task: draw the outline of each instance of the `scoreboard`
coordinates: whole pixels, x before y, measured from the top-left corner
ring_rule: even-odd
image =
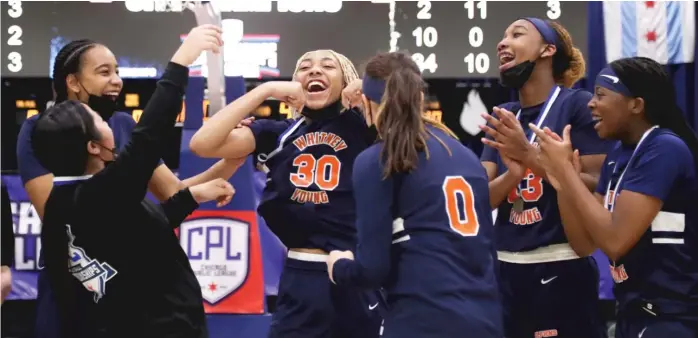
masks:
[[[345,55],[360,68],[376,52],[401,50],[410,53],[427,78],[493,78],[498,76],[496,47],[508,25],[520,17],[531,16],[557,21],[568,29],[578,48],[585,52],[587,44],[587,2],[565,1],[351,1],[329,0],[316,1],[296,0],[219,0],[211,2],[220,9],[223,20],[241,21],[243,29],[242,39],[225,43],[226,63],[243,63],[246,69],[236,71],[249,78],[291,77],[297,58],[309,50],[332,49]],[[147,0],[110,1],[29,1],[11,0],[0,2],[1,15],[0,26],[2,49],[2,77],[45,77],[51,75],[52,61],[59,49],[71,40],[87,38],[103,43],[117,55],[123,78],[154,78],[160,76],[167,62],[181,42],[180,37],[196,25],[193,13],[184,9],[183,1]]]

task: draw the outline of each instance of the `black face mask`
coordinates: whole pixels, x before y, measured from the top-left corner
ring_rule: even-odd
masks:
[[[501,72],[500,75],[500,81],[503,86],[519,90],[527,82],[531,75],[534,69],[535,65],[535,61],[525,61]]]
[[[106,147],[99,143],[94,142],[98,145],[104,149],[105,149],[113,154],[111,155],[113,155],[111,160],[106,160],[100,157],[101,160],[103,161],[105,168],[109,166],[115,162],[118,156],[118,150],[115,148],[110,148]]]
[[[117,101],[113,100],[108,96],[100,96],[89,94],[88,102],[87,103],[90,108],[99,114],[104,121],[108,121],[113,115],[117,108]]]
[[[323,108],[316,110],[311,109],[304,107],[301,113],[304,116],[309,118],[314,121],[317,120],[328,120],[340,115],[343,108],[341,101],[342,100],[338,100],[333,103]]]
[[[80,87],[88,94],[88,101],[87,103],[90,108],[100,115],[100,116],[104,121],[108,121],[113,115],[117,108],[117,101],[110,98],[110,96],[102,95],[100,96],[91,94],[83,85],[79,83]]]

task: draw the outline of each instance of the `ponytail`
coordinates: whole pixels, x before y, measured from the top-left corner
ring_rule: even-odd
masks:
[[[421,76],[420,69],[408,54],[400,52],[380,53],[370,59],[366,65],[362,90],[367,99],[380,104],[374,122],[379,137],[384,142],[380,157],[384,160],[384,178],[388,178],[392,173],[405,173],[417,168],[419,161],[419,153],[423,151],[428,159],[429,151],[426,145],[427,137],[432,136],[445,148],[450,156],[451,152],[446,143],[424,126],[429,125],[442,131],[449,136],[458,139],[456,135],[443,124],[424,115],[423,105],[425,84]]]
[[[388,177],[393,173],[407,172],[416,169],[419,159],[419,151],[425,151],[428,157],[428,150],[426,146],[426,133],[422,114],[423,90],[424,86],[422,78],[412,70],[406,67],[402,67],[394,70],[386,80],[386,88],[379,111],[380,111],[376,124],[379,135],[385,144],[381,156],[385,159],[384,172],[384,177]]]

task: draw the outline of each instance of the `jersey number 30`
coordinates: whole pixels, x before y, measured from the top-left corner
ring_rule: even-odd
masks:
[[[293,165],[298,168],[297,172],[290,175],[290,181],[296,186],[300,188],[308,188],[314,183],[319,189],[327,191],[333,191],[339,184],[340,173],[341,167],[341,163],[336,155],[324,155],[317,160],[312,154],[305,153],[297,156],[293,161]]]
[[[442,188],[444,195],[446,207],[450,228],[457,233],[465,237],[469,237],[476,236],[479,231],[479,223],[477,217],[477,213],[475,209],[475,203],[473,190],[470,184],[461,176],[447,176],[444,181]]]

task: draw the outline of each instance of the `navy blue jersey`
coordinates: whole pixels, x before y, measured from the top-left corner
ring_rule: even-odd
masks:
[[[39,271],[38,286],[38,293],[36,325],[35,329],[38,337],[44,337],[49,338],[59,336],[58,323],[58,314],[50,285],[47,277],[46,270]],[[19,171],[21,179],[24,184],[31,180],[44,175],[50,174],[50,172],[40,164],[34,153],[31,142],[31,135],[39,115],[35,115],[25,120],[19,132],[17,146],[17,154]],[[133,129],[136,123],[130,114],[123,112],[117,112],[109,119],[108,123],[113,133],[116,148],[122,150],[129,140]],[[43,257],[40,253],[40,265],[43,265]]]
[[[353,110],[349,110],[331,119],[308,122],[303,118],[284,121],[256,121],[251,125],[258,147],[255,152],[269,157],[264,164],[269,172],[258,211],[272,231],[290,248],[318,248],[326,251],[354,249],[355,243],[355,209],[351,181],[352,169],[356,156],[371,144],[366,136],[367,126],[361,114]],[[271,144],[277,149],[259,149]],[[275,141],[269,142],[270,137]]]
[[[371,288],[383,286],[387,292],[388,312],[385,318],[385,335],[392,337],[461,337],[465,334],[475,337],[502,337],[501,324],[501,309],[495,275],[496,261],[494,251],[492,218],[490,208],[487,176],[476,155],[455,139],[429,125],[427,129],[447,145],[451,153],[434,136],[427,137],[428,159],[424,152],[420,153],[417,169],[407,174],[400,174],[384,179],[381,155],[383,144],[379,142],[360,154],[355,163],[353,177],[357,208],[358,245],[356,251],[356,261],[340,260],[333,267],[333,279],[338,285],[349,284]]]
[[[527,251],[554,244],[567,243],[557,203],[556,191],[550,184],[528,170],[526,176],[499,206],[495,229],[498,250],[513,252]],[[559,94],[552,104],[540,127],[547,127],[561,135],[565,125],[570,124],[573,147],[579,151],[581,155],[605,154],[609,147],[609,142],[601,140],[596,133],[590,111],[587,105],[593,95],[589,92],[562,88]],[[521,109],[519,102],[510,102],[499,106],[515,113],[520,111],[519,118],[529,139],[533,136],[527,124],[538,122],[545,104]],[[498,176],[508,171],[495,149],[485,145],[481,158],[483,162],[492,162],[498,164]],[[524,209],[520,212],[513,210],[513,204],[520,197],[524,203]]]
[[[665,129],[655,129],[641,143],[634,156],[635,147],[617,143],[607,156],[596,192],[605,197],[606,207],[610,209],[615,201],[615,196],[627,190],[661,199],[663,205],[660,212],[634,247],[618,261],[611,263],[612,276],[616,282],[615,293],[622,308],[637,302],[644,303],[656,312],[672,315],[690,315],[698,320],[698,210],[695,197],[698,190],[698,183],[692,155],[686,144],[674,134]]]

